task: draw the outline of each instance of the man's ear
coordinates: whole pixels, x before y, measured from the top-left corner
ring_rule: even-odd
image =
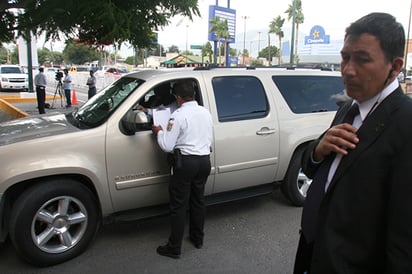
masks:
[[[396,75],[400,72],[403,67],[404,62],[403,59],[404,58],[398,57],[396,58],[392,61],[392,65],[391,72],[392,70],[390,77],[394,76],[393,74],[395,73]]]

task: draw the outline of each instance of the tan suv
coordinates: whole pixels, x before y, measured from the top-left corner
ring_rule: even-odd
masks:
[[[100,92],[79,109],[69,114],[55,113],[30,117],[0,124],[0,153],[3,160],[0,166],[0,239],[4,241],[9,236],[18,253],[31,263],[42,266],[56,264],[70,259],[84,251],[95,235],[100,223],[142,218],[166,212],[168,200],[168,184],[169,170],[165,154],[159,148],[150,130],[151,116],[139,110],[138,106],[145,103],[158,85],[168,83],[173,93],[173,83],[182,79],[191,80],[197,91],[197,101],[211,111],[214,124],[214,139],[211,157],[212,171],[205,190],[209,204],[258,195],[271,193],[275,184],[280,184],[283,192],[293,205],[302,205],[310,181],[300,173],[300,160],[303,147],[327,128],[340,101],[345,99],[343,84],[339,73],[319,70],[259,69],[220,69],[178,69],[141,71],[124,76]]]

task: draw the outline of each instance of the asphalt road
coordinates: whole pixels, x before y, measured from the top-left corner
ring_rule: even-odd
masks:
[[[62,264],[46,268],[37,268],[27,264],[18,257],[9,241],[0,250],[0,273],[34,273],[38,274],[47,273],[126,273],[181,274],[192,273],[201,274],[222,273],[227,274],[258,273],[291,274],[298,240],[298,227],[300,222],[301,208],[290,206],[277,188],[273,194],[214,206],[208,208],[205,229],[205,240],[204,247],[199,250],[191,246],[187,239],[184,240],[181,258],[177,260],[157,255],[155,250],[159,244],[165,243],[169,229],[167,216],[154,218],[147,220],[107,225],[100,230],[96,239],[86,252],[74,259]]]

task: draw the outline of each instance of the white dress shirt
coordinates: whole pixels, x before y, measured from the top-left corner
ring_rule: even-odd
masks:
[[[360,114],[355,117],[352,125],[358,129],[369,114],[370,114],[374,111],[383,100],[399,87],[399,83],[397,79],[395,79],[378,94],[372,98],[362,103],[358,103],[355,99],[353,103],[357,103],[359,106],[359,110]],[[342,154],[337,154],[334,160],[331,165],[329,172],[327,181],[325,185],[325,191],[327,190],[332,179],[341,160],[343,156]]]
[[[189,101],[182,104],[177,110],[173,112],[166,128],[159,131],[157,135],[157,141],[162,150],[166,152],[171,152],[176,148],[180,149],[181,153],[184,155],[209,155],[210,153],[213,136],[213,125],[211,115],[207,109],[198,105],[197,101]]]

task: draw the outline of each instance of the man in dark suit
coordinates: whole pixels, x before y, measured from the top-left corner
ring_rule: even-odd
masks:
[[[352,273],[370,274],[383,273],[393,274],[400,273],[412,273],[412,170],[412,101],[403,92],[396,77],[403,66],[405,39],[404,29],[393,16],[383,13],[371,13],[351,24],[346,30],[342,52],[341,70],[347,94],[352,99],[339,109],[330,128],[308,146],[303,155],[302,166],[304,173],[313,180],[308,192],[302,215],[302,229],[294,269],[295,274],[309,273],[313,274]],[[353,120],[347,119],[352,109],[356,109]]]

